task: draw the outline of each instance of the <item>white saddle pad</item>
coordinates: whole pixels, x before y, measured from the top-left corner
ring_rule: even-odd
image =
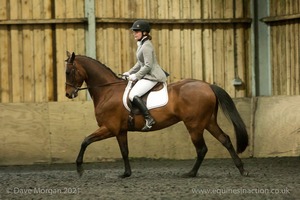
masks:
[[[149,110],[152,109],[164,106],[165,105],[168,103],[168,96],[167,87],[167,83],[163,83],[163,87],[161,90],[157,91],[151,91],[148,96],[147,99],[146,105]],[[128,81],[127,87],[125,89],[123,96],[123,104],[125,108],[129,111],[131,111],[127,103],[127,100],[128,94],[132,86],[132,81]]]

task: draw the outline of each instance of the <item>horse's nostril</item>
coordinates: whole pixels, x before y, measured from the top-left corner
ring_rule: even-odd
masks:
[[[66,97],[69,97],[69,95],[70,94],[66,93]]]

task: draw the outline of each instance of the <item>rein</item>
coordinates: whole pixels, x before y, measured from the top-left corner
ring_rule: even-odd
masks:
[[[103,87],[115,85],[124,84],[124,81],[119,81],[117,82],[108,83],[96,86],[95,86],[79,87],[75,86],[72,84],[66,82],[65,85],[71,86],[72,87],[76,89],[75,92],[77,92],[81,90],[86,90],[92,88]]]
[[[79,86],[79,87],[74,84],[70,84],[72,83],[65,82],[65,85],[68,86],[72,87],[76,90],[72,93],[75,94],[79,92],[77,91],[86,90],[92,88],[104,87],[108,86],[112,86],[117,85],[124,84],[124,81],[115,81],[117,82],[106,83],[101,85],[91,86],[83,87]],[[70,72],[68,73],[73,76],[73,78],[72,82],[77,82],[73,80],[76,80],[75,75],[76,77],[76,71],[78,71],[77,66],[76,68],[76,63],[69,63],[67,64],[72,64],[72,67]]]

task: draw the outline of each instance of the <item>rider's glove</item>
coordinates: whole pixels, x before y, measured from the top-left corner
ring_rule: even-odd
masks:
[[[125,72],[122,74],[122,78],[126,80],[127,80],[128,76],[129,78],[130,73],[129,72]]]
[[[129,76],[131,74],[129,72],[125,72],[124,71],[123,76]]]
[[[135,74],[130,74],[132,75],[129,75],[128,79],[131,81],[135,81],[137,78]]]

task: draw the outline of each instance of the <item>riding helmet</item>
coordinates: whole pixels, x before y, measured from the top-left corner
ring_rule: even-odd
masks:
[[[149,33],[151,29],[150,26],[149,22],[145,20],[138,20],[134,22],[134,23],[130,29],[134,31],[138,31],[147,32]]]

